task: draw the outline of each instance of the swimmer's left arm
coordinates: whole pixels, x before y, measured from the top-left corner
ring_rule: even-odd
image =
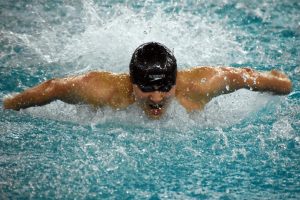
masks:
[[[217,69],[215,74],[212,78],[210,85],[210,93],[212,93],[212,96],[217,96],[221,94],[228,93],[235,91],[239,89],[244,88],[249,89],[255,91],[260,91],[273,92],[274,94],[278,94],[282,95],[290,93],[292,89],[292,85],[290,79],[284,74],[278,71],[274,70],[267,72],[260,72],[253,70],[249,68],[240,68],[222,67]]]

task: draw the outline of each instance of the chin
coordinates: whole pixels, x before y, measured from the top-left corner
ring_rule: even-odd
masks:
[[[149,119],[155,120],[159,120],[160,119],[162,115],[148,115]]]

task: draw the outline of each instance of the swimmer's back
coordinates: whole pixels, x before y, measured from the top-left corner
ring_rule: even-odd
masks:
[[[109,72],[90,72],[86,74],[78,76],[70,77],[58,80],[60,86],[65,93],[65,94],[62,100],[68,103],[76,103],[80,102],[90,104],[96,107],[107,106],[114,108],[122,108],[127,106],[133,102],[132,93],[132,86],[130,82],[129,74],[117,74]]]

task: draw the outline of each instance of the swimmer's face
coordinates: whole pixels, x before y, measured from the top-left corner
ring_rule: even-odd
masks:
[[[169,104],[170,100],[175,96],[175,86],[174,86],[167,92],[156,91],[148,92],[144,92],[135,84],[133,84],[133,91],[137,102],[148,116],[152,119],[158,119],[165,113],[166,109]]]

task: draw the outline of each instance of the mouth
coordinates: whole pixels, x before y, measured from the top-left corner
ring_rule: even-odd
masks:
[[[151,103],[148,104],[151,109],[161,109],[163,106],[163,104]]]
[[[150,108],[150,112],[151,114],[156,116],[161,115],[163,106],[165,105],[161,103],[154,103],[152,102],[148,104],[149,108]]]

